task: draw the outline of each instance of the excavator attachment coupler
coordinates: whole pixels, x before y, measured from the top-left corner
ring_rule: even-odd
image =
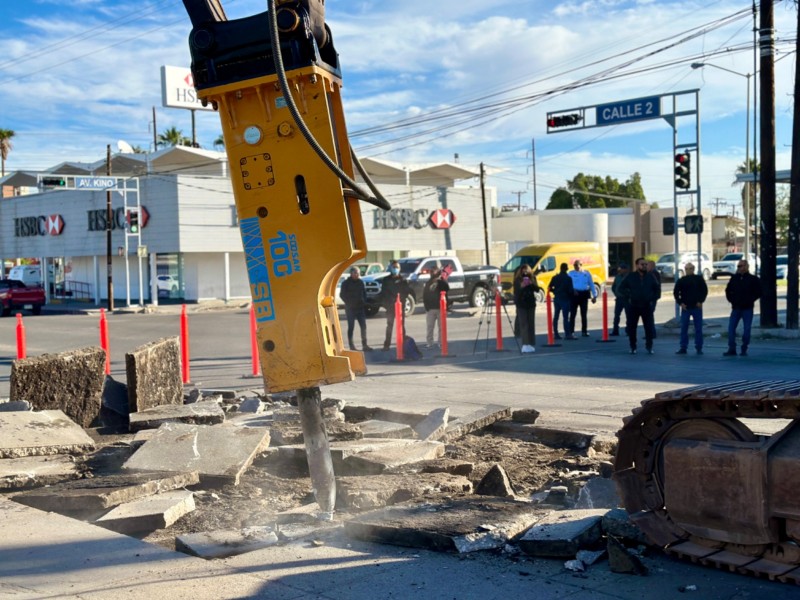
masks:
[[[237,20],[227,20],[218,0],[183,0],[193,24],[190,41],[194,82],[202,102],[214,105],[220,115],[255,313],[261,366],[268,391],[277,392],[347,381],[366,371],[362,353],[344,349],[335,299],[335,287],[345,267],[365,257],[366,246],[359,202],[344,190],[339,177],[326,167],[300,132],[290,113],[278,79],[272,53],[268,15],[264,13]],[[323,0],[278,1],[277,13],[283,62],[292,97],[315,140],[352,179],[353,167],[342,107],[338,58],[324,20]]]

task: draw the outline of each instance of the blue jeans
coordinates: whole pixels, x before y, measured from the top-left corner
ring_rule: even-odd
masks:
[[[558,327],[559,317],[563,316],[563,324],[564,332],[567,336],[571,334],[570,321],[571,302],[569,299],[563,300],[555,299],[553,303],[554,309],[553,318],[552,322],[554,335],[558,335]]]
[[[680,348],[685,351],[688,346],[688,332],[690,317],[694,323],[694,338],[695,348],[698,350],[702,349],[703,345],[702,320],[702,308],[688,308],[682,309],[680,317]]]
[[[729,350],[736,351],[736,330],[740,319],[743,323],[743,330],[741,343],[741,347],[743,351],[747,350],[750,340],[751,328],[754,312],[754,308],[748,309],[732,309],[728,326],[728,344]]]

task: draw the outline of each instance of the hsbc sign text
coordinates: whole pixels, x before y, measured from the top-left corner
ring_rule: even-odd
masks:
[[[14,225],[15,237],[27,237],[51,235],[56,236],[60,235],[64,227],[64,223],[63,218],[59,215],[37,216],[14,218]]]

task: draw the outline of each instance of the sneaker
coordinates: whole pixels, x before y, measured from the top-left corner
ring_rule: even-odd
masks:
[[[653,349],[648,347],[647,352],[649,355],[653,355],[654,353]]]
[[[582,335],[582,337],[590,337],[590,334],[587,332],[583,332]]]
[[[569,340],[577,340],[577,337],[573,334],[569,334],[571,335],[566,336],[566,339]]]
[[[364,344],[362,348],[362,351],[366,352],[371,351],[373,351],[373,348],[365,344]]]
[[[520,351],[524,354],[531,353],[535,353],[535,349],[533,346],[529,345],[523,345]]]
[[[385,343],[383,346],[383,351],[387,351],[390,350],[390,345],[389,343]]]
[[[747,351],[748,350],[742,349],[739,354],[741,356],[748,356]]]
[[[675,352],[677,353],[674,354],[683,355],[687,354],[687,350],[682,348]]]
[[[637,350],[635,349],[631,349],[629,352],[629,354],[633,355],[637,354]]]
[[[556,333],[555,335],[554,333],[554,339],[557,340],[561,340],[562,338],[560,334]]]
[[[735,350],[729,350],[725,352],[724,351],[723,356],[731,357],[732,356],[737,356],[737,354]]]
[[[704,354],[702,349],[701,348],[697,348],[696,350],[696,354],[698,355],[702,355]]]
[[[619,336],[619,332],[613,332],[609,333],[609,336],[617,337]]]

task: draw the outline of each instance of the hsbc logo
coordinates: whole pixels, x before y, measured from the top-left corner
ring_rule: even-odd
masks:
[[[57,236],[61,234],[65,225],[63,218],[57,214],[46,216],[42,215],[38,216],[15,218],[14,223],[15,237],[23,237],[46,236],[46,235]]]
[[[455,222],[456,218],[454,213],[448,209],[438,209],[431,212],[427,209],[393,209],[389,210],[373,210],[373,229],[424,229],[429,227],[435,229],[449,229]]]
[[[433,211],[428,219],[432,227],[436,229],[448,229],[455,223],[456,219],[455,215],[450,209],[438,209]]]

